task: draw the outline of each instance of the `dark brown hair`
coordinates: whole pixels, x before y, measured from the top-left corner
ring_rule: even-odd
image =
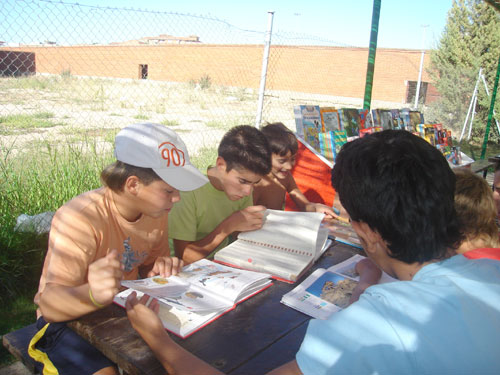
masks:
[[[285,156],[289,151],[293,155],[297,153],[298,149],[298,143],[296,138],[293,132],[288,129],[284,124],[280,122],[268,124],[261,129],[266,138],[269,143],[271,150],[271,152],[280,156]]]
[[[103,184],[116,192],[122,192],[125,184],[128,177],[133,176],[137,176],[143,184],[148,185],[153,182],[162,179],[150,168],[145,168],[133,166],[116,160],[116,162],[106,167],[101,173],[100,177]]]

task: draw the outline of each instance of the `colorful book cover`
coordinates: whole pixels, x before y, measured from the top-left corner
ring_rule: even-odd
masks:
[[[435,139],[436,145],[444,143],[443,142],[443,138],[447,136],[446,135],[443,131],[443,127],[441,123],[437,123],[439,124],[433,124],[433,125],[435,129]]]
[[[348,137],[359,136],[359,113],[358,109],[354,108],[342,108],[340,113],[342,118],[343,130],[345,130]]]
[[[320,148],[319,139],[319,133],[316,124],[305,121],[303,124],[304,136],[304,140],[316,150],[316,151],[321,152]]]
[[[380,109],[382,110],[379,110],[380,115],[381,125],[383,129],[393,129],[393,122],[392,115],[390,110]]]
[[[400,111],[397,109],[392,109],[390,110],[391,114],[393,126],[393,129],[404,129],[403,124],[403,122],[400,116]]]
[[[321,153],[324,157],[333,162],[335,160],[336,154],[334,143],[334,134],[333,130],[328,132],[324,132],[319,134]]]
[[[403,129],[410,131],[415,131],[415,128],[412,128],[410,125],[410,109],[408,108],[404,108],[400,110],[400,114],[403,124]]]
[[[333,133],[335,150],[335,154],[339,154],[338,153],[343,145],[346,143],[347,143],[347,135],[345,130],[342,130],[338,131],[334,131]]]
[[[369,115],[367,115],[371,112],[367,109],[360,109],[358,110],[359,116],[359,125],[360,133],[362,129],[368,128],[372,126],[370,123]]]
[[[371,116],[373,121],[373,125],[371,126],[381,126],[381,124],[380,111],[377,109],[372,109],[371,112]]]
[[[412,129],[416,129],[416,128],[419,124],[423,123],[421,113],[418,111],[409,111],[410,125],[410,126]]]
[[[333,107],[320,107],[320,111],[322,127],[322,132],[326,132],[330,131],[341,130],[341,126],[339,117],[338,110]]]
[[[321,118],[319,106],[309,105],[301,105],[297,106],[294,106],[294,114],[296,125],[296,131],[297,135],[305,139],[306,139],[305,124],[309,124],[309,128],[312,125],[316,127],[317,132],[321,132]]]
[[[320,152],[324,157],[326,152],[325,145],[325,133],[323,132],[318,134],[320,150]]]
[[[424,124],[424,137],[428,142],[434,146],[437,144],[436,141],[436,134],[435,129],[433,124]]]
[[[335,161],[336,156],[337,152],[336,153],[335,142],[334,133],[333,131],[329,131],[326,137],[327,143],[328,148],[331,152],[332,161]]]
[[[364,137],[365,135],[373,133],[373,129],[371,126],[370,128],[360,129],[360,138]]]
[[[360,138],[368,134],[371,134],[375,132],[382,131],[383,129],[382,127],[378,126],[376,127],[371,127],[363,129],[360,129]]]
[[[421,138],[425,138],[425,129],[424,124],[417,124],[415,127],[415,129],[418,133]]]

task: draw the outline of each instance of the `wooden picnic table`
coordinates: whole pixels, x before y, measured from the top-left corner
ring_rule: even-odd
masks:
[[[479,160],[475,161],[472,163],[470,168],[473,173],[477,173],[482,172],[483,176],[483,178],[486,178],[489,168],[494,166],[495,162],[490,161],[490,159],[486,160]]]
[[[296,286],[317,268],[327,268],[361,252],[355,248],[335,241],[313,267],[295,285],[277,281],[269,288],[238,305],[231,311],[184,340],[171,334],[172,338],[190,352],[227,374],[263,374],[295,358],[305,333],[310,317],[280,303],[281,297]],[[95,346],[129,375],[148,374],[165,374],[165,371],[150,349],[130,325],[124,309],[116,305],[112,305],[68,323],[72,329]]]
[[[490,156],[488,159],[489,162],[493,163],[497,164],[496,163],[500,162],[500,154],[498,154],[496,155]]]

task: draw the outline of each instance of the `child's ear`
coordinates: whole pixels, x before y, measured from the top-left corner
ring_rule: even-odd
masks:
[[[216,167],[220,170],[224,172],[225,172],[227,167],[227,163],[225,161],[223,157],[219,156],[218,156],[216,160]]]
[[[133,195],[137,195],[142,184],[141,180],[136,176],[129,176],[125,182],[124,187],[124,191],[129,193]]]

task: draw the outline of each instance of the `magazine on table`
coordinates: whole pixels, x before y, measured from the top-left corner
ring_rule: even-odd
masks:
[[[317,269],[299,285],[282,297],[281,302],[282,303],[314,318],[326,320],[334,313],[348,306],[351,295],[359,280],[359,276],[355,269],[356,263],[366,257],[359,255],[355,255],[350,258],[342,262],[327,269]],[[397,280],[383,272],[379,283],[389,282]]]
[[[115,295],[114,302],[123,307],[129,294],[136,290],[139,297],[145,294],[158,299],[160,306],[159,316],[165,328],[177,335],[184,338],[195,332],[228,311],[233,309],[236,305],[263,290],[272,284],[268,274],[242,270],[224,266],[206,259],[202,259],[184,267],[178,275],[165,278],[158,276],[143,279],[122,281],[122,286],[129,288]]]
[[[323,223],[323,227],[329,230],[328,237],[337,241],[357,248],[362,249],[361,241],[352,227],[350,223],[337,220],[334,220],[327,223]]]
[[[260,229],[253,231],[243,232],[238,235],[238,239],[215,254],[214,261],[235,267],[268,273],[280,280],[293,283],[314,263],[329,246],[332,241],[328,239],[328,230],[320,226],[325,214],[313,212],[303,212],[272,210],[268,209],[265,214],[264,223]]]

